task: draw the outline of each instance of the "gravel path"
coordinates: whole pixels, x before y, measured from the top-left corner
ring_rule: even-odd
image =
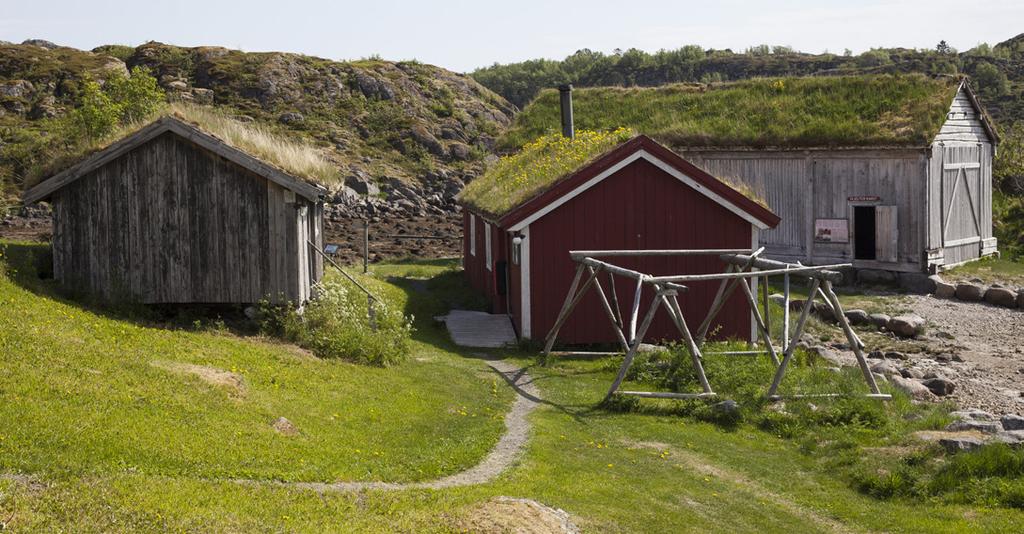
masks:
[[[505,417],[506,431],[483,461],[470,469],[436,480],[406,483],[370,482],[351,482],[319,483],[313,482],[279,483],[284,486],[309,489],[326,492],[331,491],[394,490],[421,489],[438,489],[487,483],[509,468],[521,454],[527,441],[530,428],[528,416],[537,406],[540,401],[539,391],[525,370],[505,361],[492,361],[487,364],[501,375],[517,393],[516,399]],[[258,483],[250,480],[239,480],[243,483]]]
[[[1024,413],[1024,399],[1021,395],[1024,388],[1024,312],[985,304],[939,299],[929,296],[908,296],[907,301],[912,311],[928,320],[929,330],[925,340],[932,352],[958,355],[964,361],[940,362],[923,358],[914,358],[920,367],[930,367],[949,376],[957,385],[957,390],[949,397],[964,408],[976,408],[997,413]]]

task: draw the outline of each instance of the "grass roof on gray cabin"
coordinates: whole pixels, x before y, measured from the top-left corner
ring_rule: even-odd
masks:
[[[648,135],[671,147],[840,147],[927,146],[935,136],[944,122],[961,82],[956,76],[930,77],[919,74],[764,78],[717,84],[678,84],[649,88],[602,87],[576,89],[573,94],[575,124],[578,129],[603,130],[626,127]],[[542,135],[560,130],[559,96],[557,90],[545,90],[517,116],[513,126],[500,140],[500,148],[514,151]]]

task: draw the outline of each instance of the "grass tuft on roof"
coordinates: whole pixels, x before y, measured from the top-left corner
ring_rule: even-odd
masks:
[[[635,135],[633,130],[626,128],[615,128],[602,131],[586,130],[578,131],[573,140],[558,134],[547,134],[525,144],[519,152],[501,157],[486,173],[468,184],[458,198],[462,203],[491,215],[499,217],[544,191],[551,185],[581,169],[589,163]]]
[[[719,84],[676,84],[653,88],[619,87],[582,88],[574,91],[574,118],[579,128],[598,130],[626,125],[671,147],[839,147],[862,146],[924,146],[929,144],[941,127],[961,81],[954,77],[933,78],[918,74],[891,75],[766,78]],[[502,138],[499,147],[512,151],[539,136],[559,130],[559,95],[554,89],[543,92],[517,116],[513,126]]]
[[[335,185],[342,181],[340,170],[325,158],[315,147],[297,140],[287,139],[256,123],[238,121],[227,113],[213,108],[181,103],[175,103],[163,107],[158,112],[143,120],[117,129],[111,134],[102,138],[81,143],[54,158],[50,163],[36,170],[29,178],[28,183],[37,183],[74,165],[120,140],[130,136],[164,116],[172,116],[187,123],[237,149],[242,151],[299,179],[325,186]]]

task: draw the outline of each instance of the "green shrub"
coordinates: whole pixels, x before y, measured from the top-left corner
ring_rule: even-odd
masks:
[[[293,342],[311,350],[320,358],[338,358],[369,365],[388,366],[402,361],[408,355],[412,331],[412,318],[404,315],[398,302],[387,294],[374,304],[374,319],[372,323],[368,315],[367,296],[347,281],[330,280],[324,283],[318,296],[309,303],[301,315],[291,304],[281,307],[274,307],[265,302],[260,304],[261,332]]]

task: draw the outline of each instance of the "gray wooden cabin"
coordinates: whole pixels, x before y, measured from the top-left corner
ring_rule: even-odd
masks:
[[[992,164],[998,138],[969,86],[963,81],[950,105],[945,123],[929,144],[922,146],[815,148],[701,148],[675,147],[685,158],[714,175],[741,181],[765,197],[771,209],[783,219],[777,228],[760,233],[760,243],[773,258],[810,264],[853,263],[855,267],[907,272],[933,272],[996,253],[996,241],[992,233]]]
[[[168,115],[25,192],[24,202],[50,201],[53,208],[53,255],[55,278],[66,287],[111,299],[151,303],[255,303],[264,298],[276,303],[290,301],[300,305],[310,298],[311,286],[323,277],[323,259],[307,245],[307,239],[322,248],[322,196],[325,190],[272,167],[181,120]]]

